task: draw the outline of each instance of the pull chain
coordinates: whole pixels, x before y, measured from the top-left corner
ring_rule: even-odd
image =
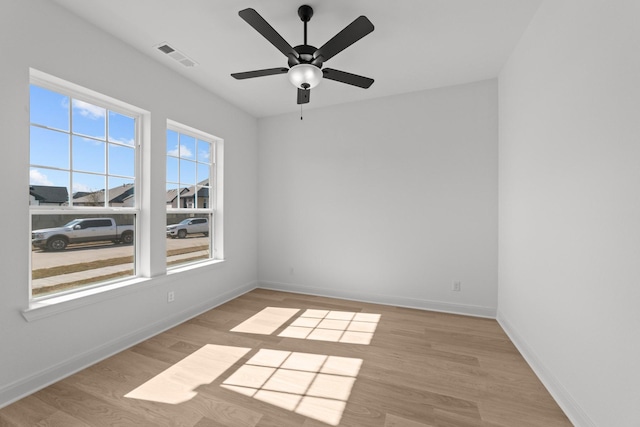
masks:
[[[301,110],[300,115],[301,113],[300,117],[300,120],[303,120],[303,108],[302,104],[300,104],[300,108]]]

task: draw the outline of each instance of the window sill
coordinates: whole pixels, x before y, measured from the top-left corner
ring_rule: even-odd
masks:
[[[151,285],[153,279],[144,278],[135,278],[101,286],[62,295],[55,295],[36,300],[32,300],[28,308],[22,311],[23,317],[29,322],[35,321],[46,318],[78,308],[97,303],[131,293],[139,291],[140,289]],[[167,271],[166,276],[194,271],[204,267],[224,264],[225,259],[213,259],[210,260],[183,265]]]
[[[209,259],[211,260],[202,261],[181,265],[167,270],[167,274],[168,276],[193,270],[208,266],[216,265],[224,263],[226,261],[223,259]]]
[[[144,286],[150,284],[150,278],[134,278],[129,280],[121,281],[103,286],[82,290],[68,294],[49,297],[31,301],[29,307],[22,311],[22,315],[28,322],[32,322],[78,308],[137,291]]]

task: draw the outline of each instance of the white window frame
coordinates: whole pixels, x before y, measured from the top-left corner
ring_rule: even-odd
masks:
[[[29,216],[53,214],[70,215],[76,214],[81,215],[91,214],[97,217],[107,216],[111,214],[130,214],[135,216],[134,227],[134,275],[93,284],[85,285],[72,289],[36,297],[32,295],[31,243],[29,243],[29,288],[30,306],[47,300],[56,301],[68,294],[84,293],[88,290],[105,287],[121,282],[125,283],[141,277],[140,271],[141,251],[140,239],[142,203],[142,148],[144,121],[149,114],[145,111],[126,103],[48,74],[34,69],[30,69],[30,85],[35,85],[56,92],[74,99],[86,102],[135,119],[135,141],[134,145],[135,155],[134,177],[135,181],[134,194],[134,207],[107,207],[105,199],[105,206],[73,206],[72,201],[70,206],[58,206],[54,207],[33,205],[29,205]],[[32,228],[30,219],[29,224],[29,239],[31,236]],[[72,187],[68,198],[72,199]],[[73,174],[72,164],[69,172]],[[73,136],[72,131],[70,127],[69,134]],[[106,169],[105,176],[109,175]]]
[[[196,267],[215,261],[224,260],[223,239],[223,164],[224,140],[221,138],[175,121],[168,119],[166,129],[175,132],[211,143],[211,154],[214,160],[209,171],[209,202],[206,208],[196,208],[166,207],[166,214],[207,214],[210,219],[210,231],[209,235],[210,255],[209,259],[167,267],[167,272],[181,271],[185,268]],[[165,159],[168,156],[165,148]]]

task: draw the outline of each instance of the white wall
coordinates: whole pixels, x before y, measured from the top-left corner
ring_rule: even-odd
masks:
[[[321,109],[307,110],[302,121],[294,114],[261,119],[259,123],[259,276],[261,286],[295,291],[424,308],[490,316],[495,315],[497,298],[497,80],[492,80]],[[462,282],[462,292],[451,292],[451,284],[456,280]],[[321,84],[338,84],[328,81]]]
[[[640,3],[636,0],[547,0],[543,5],[500,75],[499,248],[499,318],[577,426],[630,427],[640,425],[640,184],[640,25]]]
[[[0,174],[4,204],[0,214],[3,231],[3,242],[0,249],[0,406],[55,379],[185,319],[256,286],[257,276],[257,120],[154,62],[138,52],[80,20],[51,2],[42,0],[0,0],[0,123],[3,159]],[[151,228],[146,229],[149,250],[161,253],[164,249],[164,178],[165,124],[169,118],[225,139],[225,263],[182,274],[159,276],[127,291],[110,294],[111,298],[69,310],[44,319],[28,322],[21,314],[28,304],[29,244],[28,186],[29,182],[29,66],[147,110],[151,113],[151,145],[145,152],[145,162],[156,166],[151,179],[142,183],[152,194]],[[166,296],[168,288],[176,291],[176,302],[167,305]],[[157,275],[158,264],[144,267]]]

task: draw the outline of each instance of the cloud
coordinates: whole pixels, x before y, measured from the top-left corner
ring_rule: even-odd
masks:
[[[74,193],[79,192],[92,192],[95,191],[88,186],[88,185],[80,183],[74,183],[73,186],[73,191]]]
[[[31,185],[40,185],[53,186],[53,183],[49,180],[47,176],[38,170],[36,169],[30,169],[30,181]]]
[[[177,157],[181,154],[180,157],[185,158],[192,158],[193,154],[189,148],[184,145],[180,145],[179,149],[177,145],[173,150],[169,150],[166,154]]]
[[[123,144],[130,146],[134,146],[135,144],[135,140],[133,139],[121,138],[117,138],[110,135],[109,137],[109,141],[122,143]]]
[[[73,99],[73,108],[79,112],[82,116],[91,119],[97,119],[104,118],[106,113],[106,109],[75,99]]]

